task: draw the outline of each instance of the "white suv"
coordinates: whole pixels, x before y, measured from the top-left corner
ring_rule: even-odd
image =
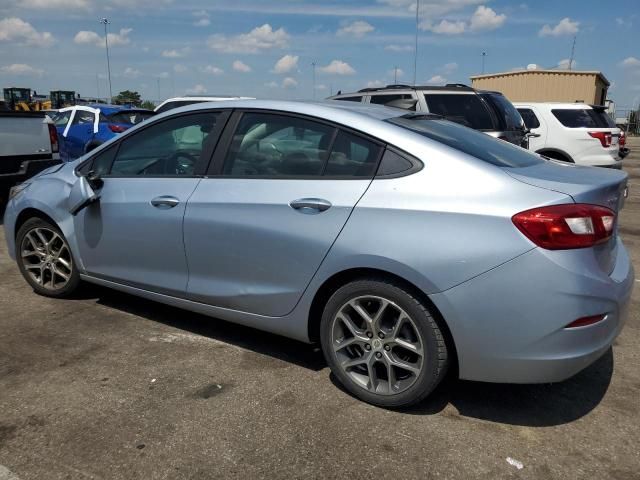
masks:
[[[604,107],[592,106],[580,103],[535,103],[515,102],[514,105],[524,120],[525,124],[530,131],[529,138],[529,149],[547,157],[582,165],[621,168],[622,164],[618,145],[621,131],[607,114]]]
[[[162,113],[168,110],[197,103],[235,100],[256,99],[253,97],[229,96],[186,96],[182,97],[176,97],[167,99],[153,110],[157,113]]]

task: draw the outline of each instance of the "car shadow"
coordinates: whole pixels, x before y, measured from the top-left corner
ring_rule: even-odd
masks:
[[[506,424],[535,427],[560,425],[572,422],[586,415],[599,405],[610,385],[614,364],[613,353],[611,347],[600,359],[575,376],[561,383],[528,385],[496,384],[458,380],[455,371],[451,372],[428,398],[416,406],[397,410],[408,415],[429,415],[442,414],[447,406],[452,405],[458,413],[444,412],[449,417],[466,417]],[[83,298],[96,298],[100,304],[176,328],[234,345],[316,371],[324,369],[327,365],[318,347],[221,320],[194,313],[185,314],[183,310],[102,287],[91,285],[81,294]],[[334,375],[330,373],[330,380],[337,388],[350,395],[339,383]]]

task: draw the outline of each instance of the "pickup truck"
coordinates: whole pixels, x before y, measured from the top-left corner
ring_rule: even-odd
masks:
[[[61,163],[59,152],[58,135],[55,127],[48,116],[41,112],[23,112],[0,110],[0,204],[5,197],[10,187],[23,181],[51,166]]]

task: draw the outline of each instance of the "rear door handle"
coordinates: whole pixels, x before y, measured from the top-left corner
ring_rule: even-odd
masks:
[[[181,202],[175,197],[166,195],[164,196],[159,196],[151,200],[151,204],[155,207],[161,209],[169,209],[176,206]]]
[[[294,209],[302,212],[303,213],[316,213],[325,211],[329,209],[332,205],[329,201],[323,199],[315,198],[304,198],[300,199],[291,201],[289,205]]]

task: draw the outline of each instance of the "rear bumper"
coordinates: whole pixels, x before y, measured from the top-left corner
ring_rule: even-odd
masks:
[[[0,183],[9,184],[14,184],[22,182],[30,178],[44,170],[52,166],[59,165],[62,161],[58,158],[52,158],[50,157],[45,159],[29,160],[24,160],[17,163],[15,169],[7,169],[0,174]],[[0,159],[1,162],[4,159]]]
[[[622,329],[627,316],[634,279],[634,270],[624,247],[618,238],[616,264],[611,274],[607,275],[599,269],[594,253],[589,249],[553,252],[537,248],[459,286],[431,297],[450,327],[458,353],[460,378],[492,382],[517,383],[541,383],[562,381],[574,375],[589,365],[606,352]],[[576,319],[606,313],[605,319],[591,326],[569,329],[563,328]]]

